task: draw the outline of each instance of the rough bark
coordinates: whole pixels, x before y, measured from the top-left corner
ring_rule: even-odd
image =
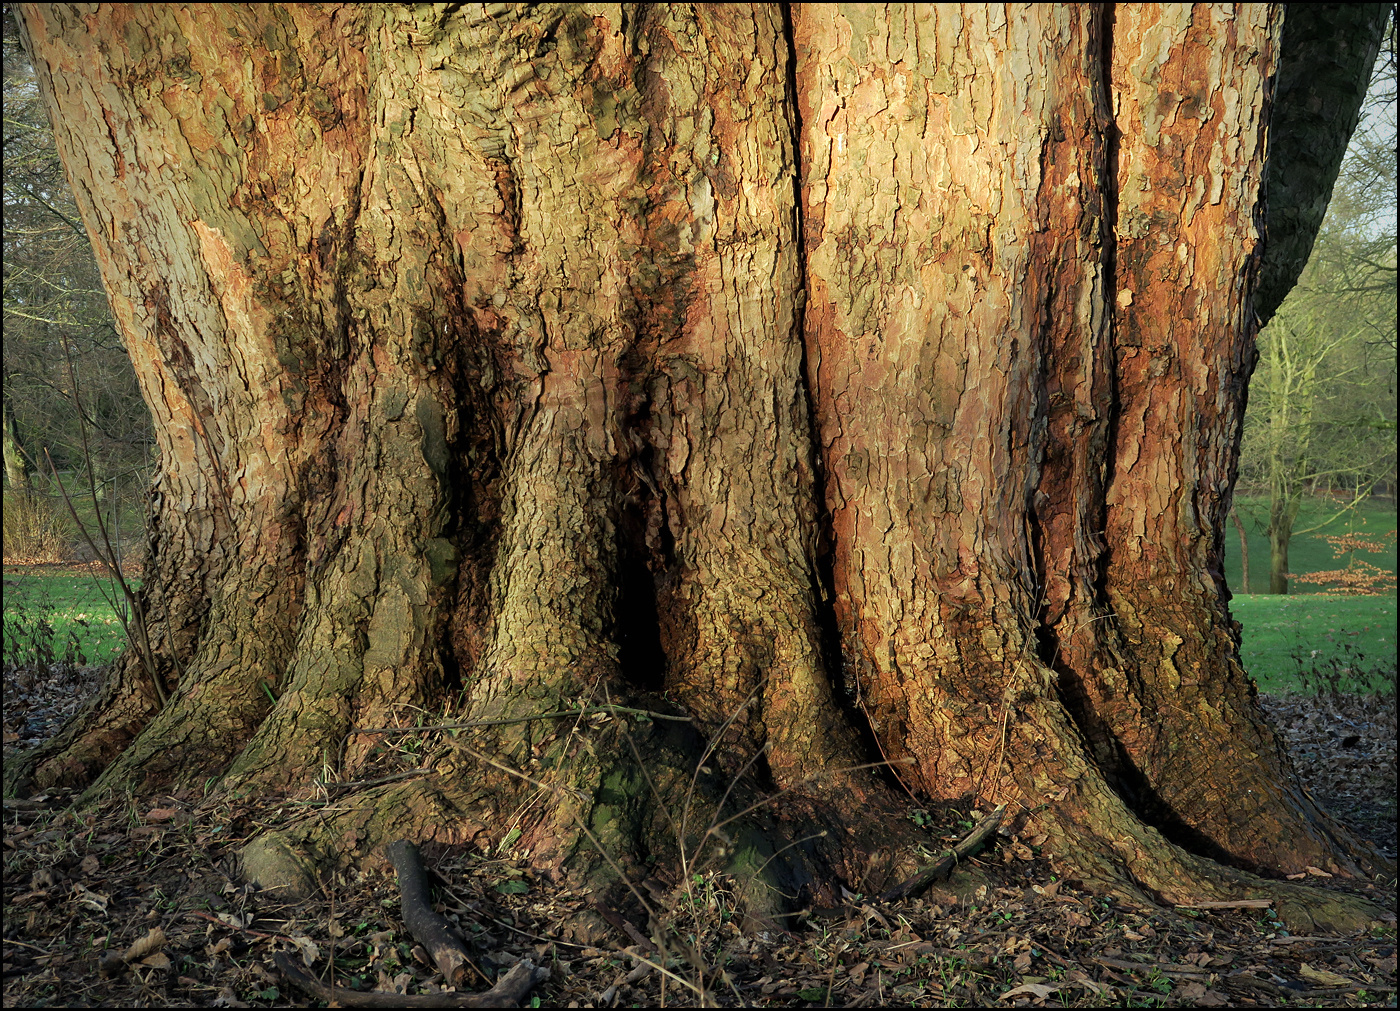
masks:
[[[370,6],[24,5],[23,17],[80,205],[161,440],[145,585],[169,704],[137,662],[121,665],[101,703],[15,777],[18,782],[145,786],[216,776],[231,790],[298,790],[314,778],[354,778],[381,738],[360,732],[457,699],[472,727],[411,781],[368,790],[346,812],[248,854],[274,876],[291,842],[318,860],[357,860],[398,838],[458,843],[502,837],[516,815],[538,863],[584,881],[649,872],[665,853],[685,864],[707,847],[745,880],[755,909],[776,912],[783,892],[827,905],[838,880],[871,892],[908,876],[914,851],[893,782],[925,799],[1002,804],[1082,879],[1171,902],[1260,892],[1264,882],[1227,868],[1368,870],[1375,854],[1333,826],[1302,792],[1241,671],[1220,565],[1253,340],[1266,131],[1279,26],[1277,6],[719,5]],[[630,729],[618,702],[679,718]]]

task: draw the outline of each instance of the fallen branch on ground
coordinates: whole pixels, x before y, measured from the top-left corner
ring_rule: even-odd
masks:
[[[429,953],[449,986],[462,986],[466,984],[470,954],[463,943],[453,932],[449,921],[433,910],[427,873],[417,846],[405,840],[398,840],[386,847],[385,854],[397,871],[403,918],[411,933]]]
[[[278,952],[274,957],[274,963],[292,985],[313,996],[346,1007],[408,1007],[412,1008],[479,1007],[516,1007],[527,992],[549,975],[549,970],[537,967],[528,960],[521,960],[486,993],[447,992],[425,995],[405,995],[379,992],[369,993],[328,986],[306,972],[287,954]],[[412,935],[432,957],[448,986],[463,986],[472,965],[469,952],[445,918],[433,910],[428,876],[417,846],[405,840],[398,840],[386,847],[385,854],[396,869],[400,887],[403,919]]]
[[[892,902],[919,896],[936,882],[950,875],[955,866],[978,852],[997,828],[1006,809],[1006,804],[1001,804],[985,817],[939,861],[925,870],[890,889],[880,896],[881,902]]]
[[[415,995],[375,992],[364,992],[329,986],[309,974],[294,962],[289,953],[279,952],[273,956],[276,966],[290,984],[313,997],[344,1007],[405,1008],[497,1008],[518,1007],[525,994],[549,975],[549,971],[535,965],[527,959],[522,959],[488,991],[481,993],[442,992],[434,994]]]

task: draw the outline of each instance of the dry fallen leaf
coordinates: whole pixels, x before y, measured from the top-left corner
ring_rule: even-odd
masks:
[[[147,967],[161,969],[169,969],[172,963],[168,956],[161,951],[140,960],[140,964]]]
[[[101,863],[99,859],[96,855],[90,854],[83,858],[79,866],[83,874],[88,875],[95,874],[101,867]]]
[[[295,935],[290,938],[297,946],[301,954],[304,964],[309,968],[313,967],[315,963],[320,957],[319,948],[310,938],[304,935]]]
[[[1352,985],[1353,981],[1347,977],[1325,970],[1315,969],[1307,963],[1302,963],[1299,972],[1303,978],[1315,983],[1326,986],[1347,986]]]
[[[101,913],[106,914],[109,901],[108,896],[92,891],[80,883],[74,882],[73,887],[73,895],[82,905]]]
[[[103,978],[109,978],[125,971],[126,962],[119,953],[112,951],[105,951],[100,954],[98,963],[99,975]]]
[[[1066,977],[1067,981],[1078,985],[1097,995],[1103,995],[1111,993],[1111,988],[1095,981],[1083,972],[1079,970],[1071,970]]]
[[[1331,873],[1311,865],[1307,865],[1305,868],[1306,873],[1313,876],[1324,878],[1330,878],[1334,876]]]
[[[1368,957],[1367,961],[1381,972],[1394,975],[1397,971],[1397,957],[1393,955],[1386,957]]]
[[[178,811],[176,808],[153,808],[145,815],[145,820],[150,823],[159,822],[170,821],[177,815]]]
[[[1043,999],[1052,995],[1061,989],[1061,985],[1051,985],[1027,983],[1001,994],[1000,999],[1006,999],[1023,994],[1029,994]]]
[[[155,927],[148,930],[146,935],[131,945],[123,955],[124,960],[128,962],[139,960],[158,951],[166,945],[166,936],[162,928]]]

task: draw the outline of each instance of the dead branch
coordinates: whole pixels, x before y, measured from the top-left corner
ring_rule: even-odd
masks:
[[[919,896],[936,882],[948,876],[957,864],[977,853],[1000,824],[1007,805],[1001,804],[985,817],[950,851],[935,864],[887,891],[879,897],[883,903]]]
[[[327,1001],[333,1006],[383,1008],[509,1008],[518,1007],[525,994],[549,976],[549,971],[523,959],[518,963],[488,991],[480,993],[441,992],[436,994],[412,995],[376,992],[363,992],[328,986],[299,967],[288,953],[278,952],[273,956],[276,966],[290,984],[315,998]]]
[[[406,840],[397,840],[386,847],[385,854],[397,871],[401,897],[403,918],[413,936],[419,941],[432,957],[449,986],[464,986],[471,955],[444,917],[433,910],[427,873],[417,846]]]

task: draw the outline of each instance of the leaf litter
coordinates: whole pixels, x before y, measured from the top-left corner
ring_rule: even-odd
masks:
[[[541,1007],[696,1006],[703,999],[714,1006],[843,1007],[1394,1006],[1397,989],[1395,928],[1348,936],[1295,937],[1266,908],[1184,909],[1136,908],[1073,888],[1056,877],[1031,840],[1012,837],[972,861],[984,884],[961,872],[920,899],[883,904],[848,894],[844,915],[810,920],[793,933],[746,921],[730,880],[708,874],[659,896],[669,921],[651,924],[608,910],[612,937],[581,936],[573,926],[595,909],[591,896],[551,888],[531,876],[527,854],[424,848],[424,856],[441,882],[436,909],[456,925],[472,955],[468,988],[482,991],[523,957],[550,968],[551,976],[533,994]],[[6,1007],[314,1007],[289,987],[272,962],[279,951],[339,986],[387,995],[443,992],[445,980],[402,922],[393,871],[332,872],[315,899],[291,903],[239,881],[233,856],[247,838],[292,817],[288,809],[188,793],[135,800],[112,799],[83,811],[69,809],[75,794],[57,790],[28,800],[4,800],[4,1001]],[[1308,788],[1342,821],[1395,857],[1395,696],[1276,696],[1262,700]],[[1308,880],[1319,887],[1362,889],[1393,910],[1396,884],[1343,882],[1320,870]],[[25,686],[32,693],[70,694],[73,686],[36,680]],[[27,712],[55,708],[58,703],[30,698]],[[35,743],[6,737],[6,754]],[[15,685],[6,673],[7,711]]]

